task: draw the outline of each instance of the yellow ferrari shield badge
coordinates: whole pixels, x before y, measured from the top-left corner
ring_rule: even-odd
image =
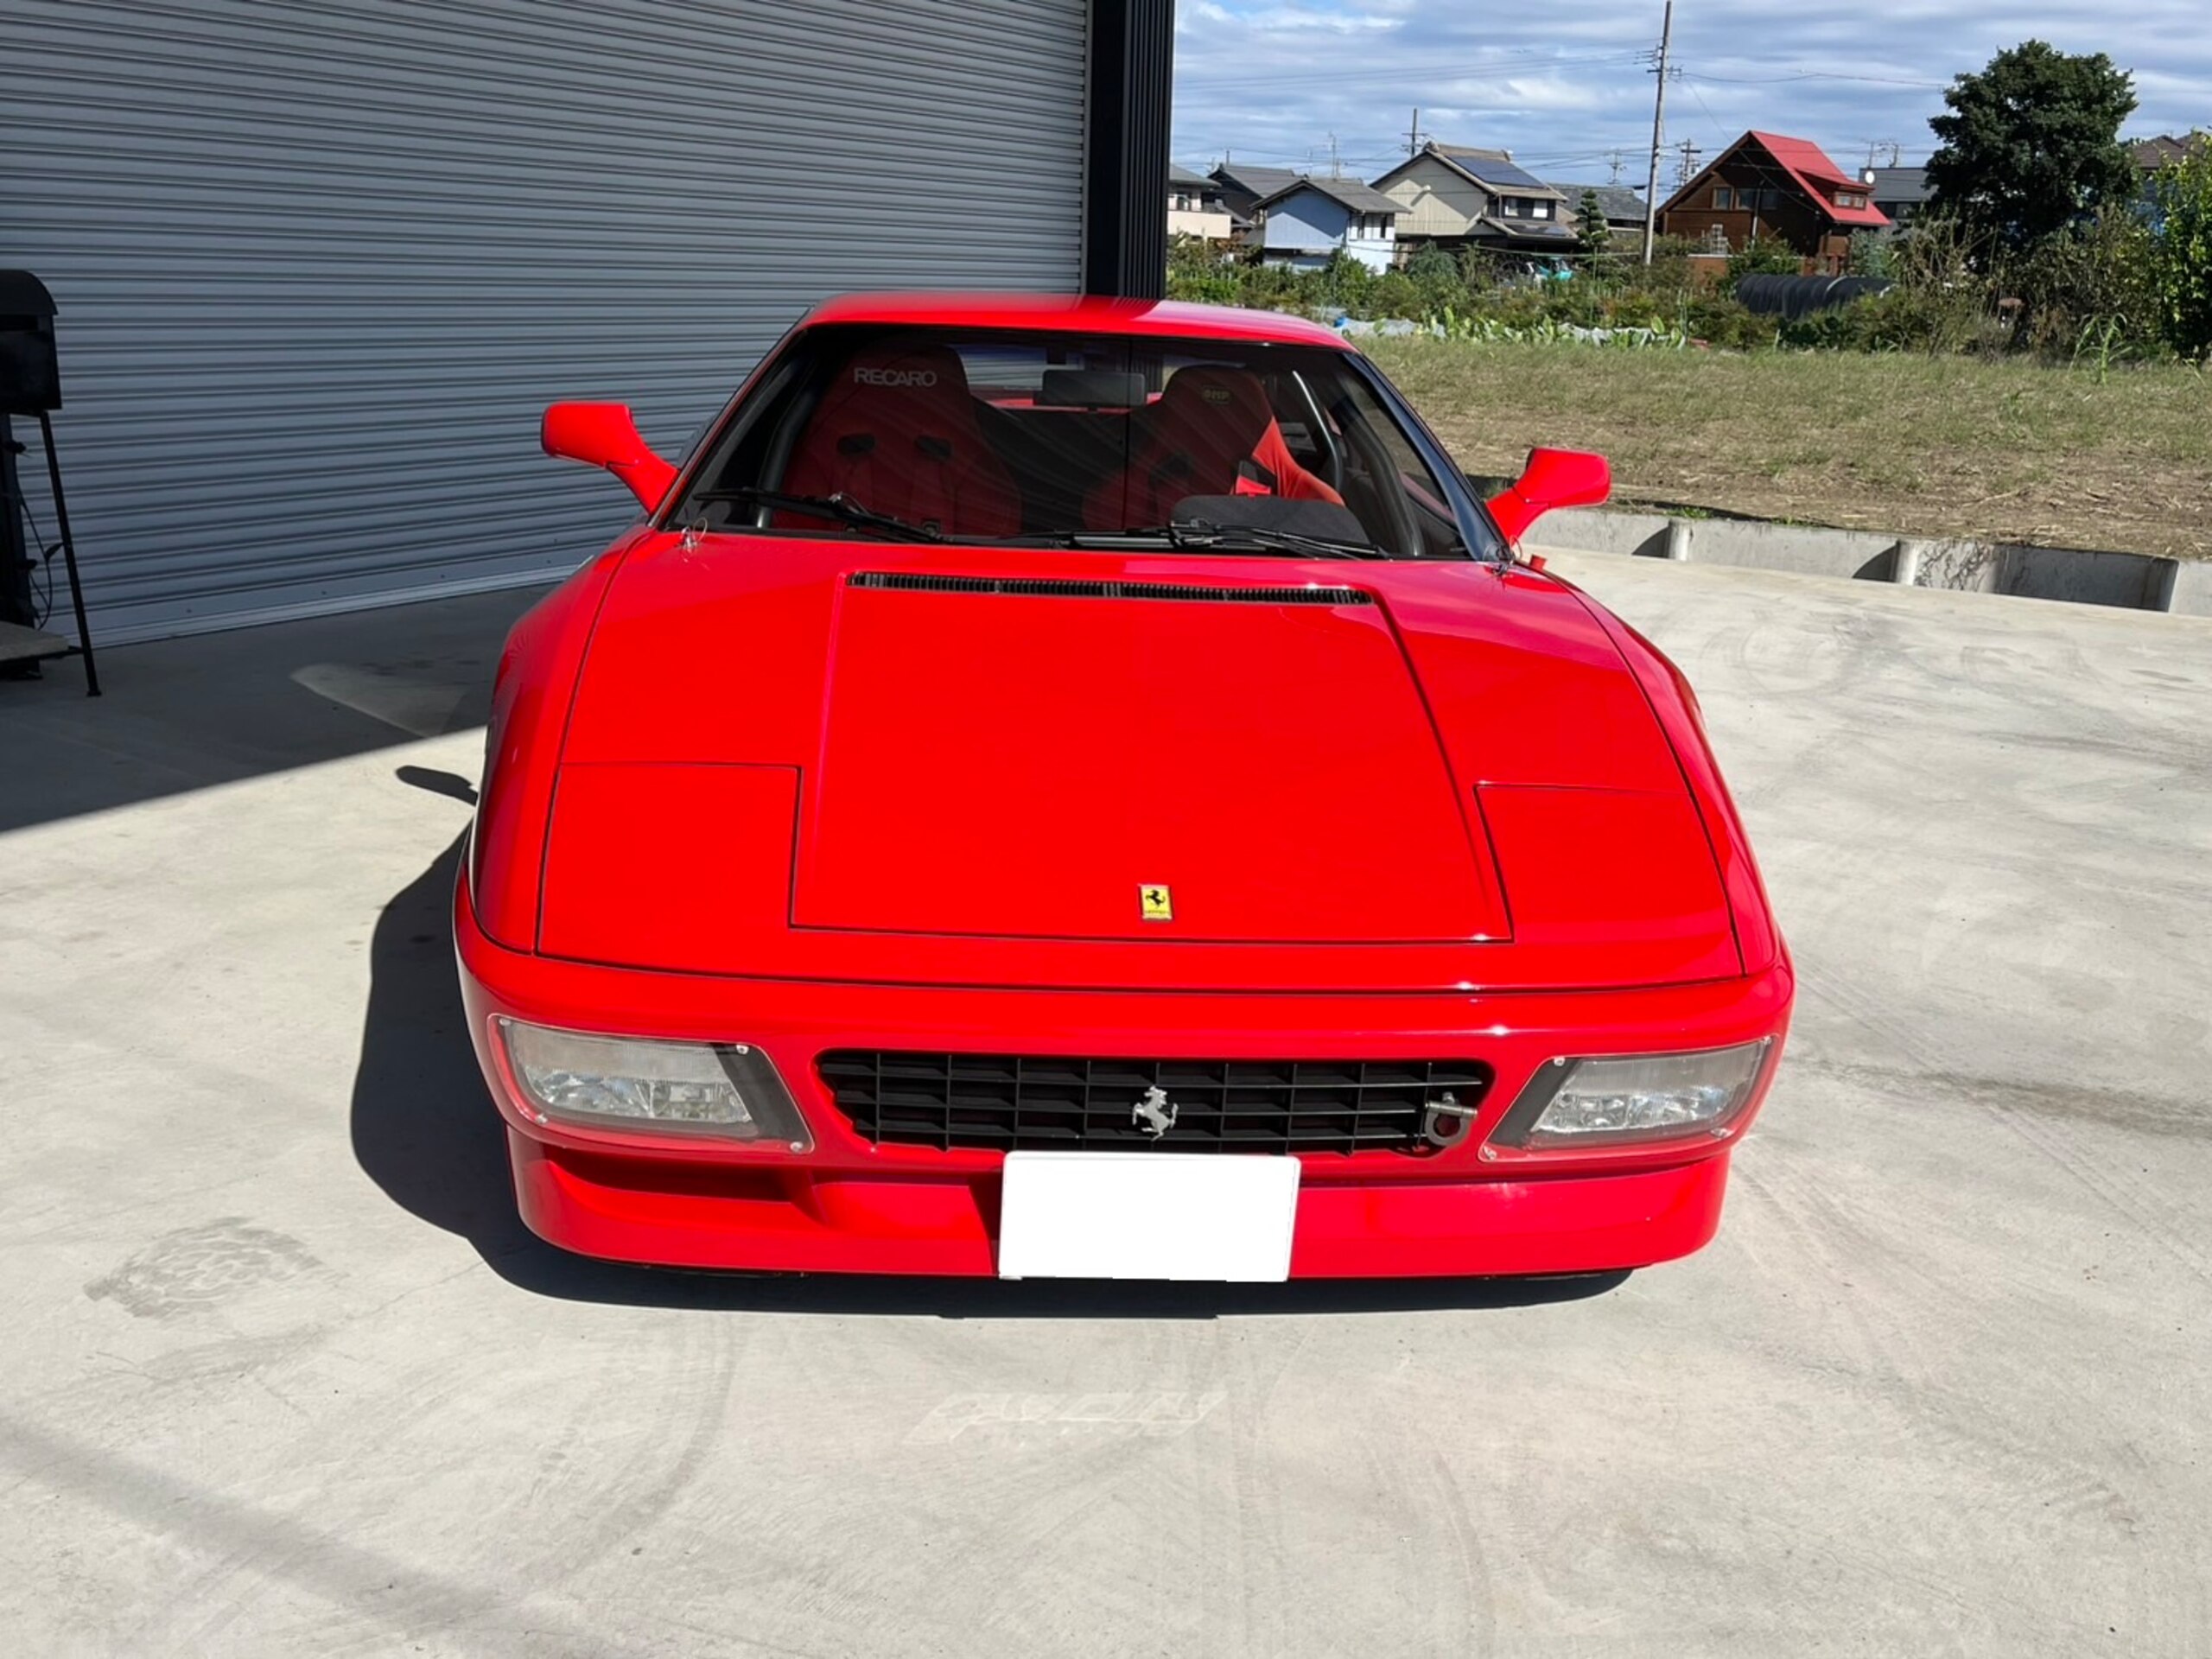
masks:
[[[1173,920],[1172,895],[1169,888],[1165,884],[1140,884],[1141,917],[1147,921],[1166,922]]]

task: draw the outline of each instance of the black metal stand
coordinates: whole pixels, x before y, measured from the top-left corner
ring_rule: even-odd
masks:
[[[48,289],[31,271],[0,269],[0,660],[35,674],[39,660],[60,654],[84,658],[89,696],[101,695],[50,414],[62,403],[54,323],[57,308]],[[39,626],[28,576],[48,557],[44,549],[35,549],[36,560],[28,556],[22,532],[29,514],[14,458],[23,450],[13,437],[10,417],[16,413],[37,416],[67,572],[77,632],[75,645]]]
[[[101,695],[62,479],[49,415],[37,412],[76,626],[76,643],[72,646],[48,634],[29,634],[33,642],[52,640],[41,649],[35,643],[29,659],[34,662],[41,656],[79,656],[84,659],[88,696]],[[16,458],[25,448],[13,437],[8,416],[0,412],[0,550],[27,577],[20,593],[12,592],[12,579],[19,571],[10,569],[11,591],[0,591],[0,611],[21,609],[22,624],[31,624],[35,613],[29,609],[28,574],[44,556],[21,531],[27,515]]]
[[[70,589],[79,652],[84,659],[89,696],[101,696],[67,505],[61,474],[49,415],[41,410],[37,416],[48,464],[51,489]]]

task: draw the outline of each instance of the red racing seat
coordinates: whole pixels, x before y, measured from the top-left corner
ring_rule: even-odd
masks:
[[[1011,474],[982,435],[961,360],[949,349],[932,346],[882,350],[857,355],[838,370],[785,470],[783,491],[820,497],[842,492],[860,505],[916,524],[934,524],[949,537],[1009,537],[1021,531],[1020,497]],[[774,522],[796,524],[816,522],[802,515],[781,513]]]
[[[1132,421],[1136,429],[1128,467],[1094,489],[1085,502],[1085,524],[1095,531],[1144,528],[1167,523],[1176,505],[1188,497],[1249,493],[1343,504],[1339,493],[1301,466],[1289,451],[1258,378],[1242,370],[1199,365],[1183,369],[1172,375],[1158,403]]]

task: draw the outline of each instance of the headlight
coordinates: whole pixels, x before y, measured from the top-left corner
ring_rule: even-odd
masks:
[[[749,1046],[672,1042],[579,1033],[540,1027],[502,1017],[495,1020],[523,1110],[541,1122],[554,1120],[599,1127],[668,1131],[731,1140],[783,1141],[799,1152],[811,1149],[810,1135],[795,1103],[766,1056]]]
[[[1751,1101],[1772,1039],[1721,1049],[1648,1056],[1566,1058],[1541,1068],[1490,1137],[1491,1146],[1534,1152],[1587,1147],[1593,1149],[1663,1141],[1719,1139],[1731,1134]]]

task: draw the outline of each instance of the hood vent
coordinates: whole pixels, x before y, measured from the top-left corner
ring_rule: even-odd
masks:
[[[1340,586],[1217,587],[1175,582],[1032,578],[1008,578],[868,571],[849,575],[850,587],[952,594],[1154,601],[1202,603],[1321,606],[1370,606],[1376,601],[1363,590]]]

